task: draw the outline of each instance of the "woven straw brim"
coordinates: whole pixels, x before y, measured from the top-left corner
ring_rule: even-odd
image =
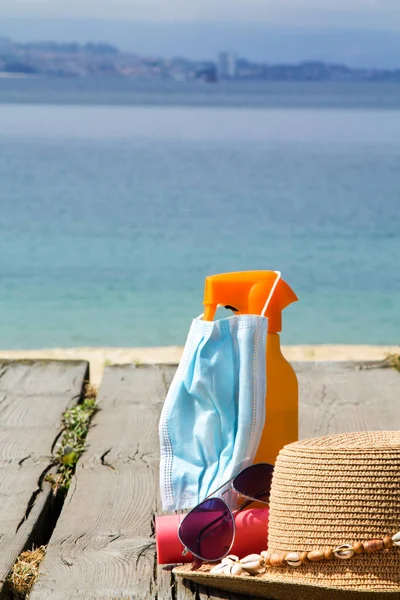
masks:
[[[276,462],[271,489],[268,535],[268,551],[272,553],[305,552],[378,539],[400,532],[400,431],[385,432],[363,432],[315,438],[290,444],[281,450]],[[303,564],[299,567],[270,567],[264,575],[253,577],[245,575],[238,577],[208,574],[206,568],[195,572],[185,567],[174,571],[179,575],[206,585],[264,598],[301,598],[302,589],[306,598],[333,598],[334,590],[338,590],[338,598],[344,598],[344,592],[354,592],[356,598],[369,591],[374,599],[379,594],[400,598],[400,547],[352,556],[349,560],[335,559]]]
[[[400,598],[400,590],[383,591],[379,589],[367,592],[363,591],[338,589],[317,585],[307,585],[275,578],[273,572],[258,576],[243,575],[239,576],[217,575],[211,574],[203,567],[197,571],[192,571],[189,564],[181,567],[177,567],[172,571],[175,575],[207,587],[244,595],[254,598],[261,598],[273,600],[368,600],[391,599],[396,600]]]

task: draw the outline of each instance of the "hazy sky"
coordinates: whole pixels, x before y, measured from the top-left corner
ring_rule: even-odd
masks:
[[[59,17],[96,18],[162,21],[236,21],[263,22],[280,25],[305,25],[395,29],[400,27],[400,0],[0,0],[0,18],[30,17],[49,18]]]
[[[184,56],[188,58],[214,60],[220,50],[231,50],[249,59],[273,62],[299,62],[305,60],[322,60],[326,62],[338,62],[353,66],[398,68],[400,64],[400,0],[0,0],[0,37],[5,36],[18,41],[52,40],[59,41],[107,41],[124,50],[152,56]]]

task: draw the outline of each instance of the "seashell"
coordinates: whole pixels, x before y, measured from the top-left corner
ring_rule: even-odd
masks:
[[[300,554],[299,552],[291,552],[287,554],[285,559],[288,565],[292,567],[297,567],[301,565]]]
[[[225,565],[225,568],[224,573],[228,575],[240,576],[242,574],[243,570],[242,566],[238,563],[232,563],[229,565]]]
[[[347,544],[346,545],[342,545],[335,548],[334,553],[335,557],[343,560],[350,559],[354,554],[354,550],[352,546]]]
[[[244,571],[245,571],[249,574],[252,575],[259,574],[257,573],[261,572],[261,568],[257,563],[253,563],[242,567]]]
[[[216,565],[210,570],[211,575],[212,574],[221,574],[225,573],[225,569],[227,565],[223,563],[220,563]]]
[[[258,573],[260,569],[263,565],[263,559],[260,555],[256,554],[252,554],[242,558],[239,562],[243,569],[250,574],[254,574]]]
[[[261,565],[262,559],[261,555],[257,554],[251,554],[241,559],[240,562],[243,566],[244,565],[249,562],[251,562],[258,561]]]
[[[221,563],[226,564],[235,563],[239,561],[239,557],[238,557],[235,555],[228,555],[221,560]]]
[[[400,532],[399,532],[392,536],[392,540],[393,544],[394,545],[398,547],[400,546]]]

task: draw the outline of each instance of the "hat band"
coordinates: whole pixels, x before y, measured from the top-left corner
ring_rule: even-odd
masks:
[[[356,542],[352,544],[344,544],[333,548],[328,546],[322,550],[314,550],[301,552],[297,551],[286,552],[284,553],[263,551],[260,555],[253,554],[240,560],[236,556],[230,555],[223,559],[221,563],[212,568],[211,573],[240,574],[243,570],[250,574],[258,574],[264,571],[268,567],[299,567],[304,564],[309,563],[327,561],[335,559],[347,560],[356,555],[360,555],[364,553],[373,553],[381,551],[388,551],[393,548],[400,547],[400,531],[392,536],[388,535],[380,539],[373,539],[361,542]],[[239,568],[235,569],[234,564]]]

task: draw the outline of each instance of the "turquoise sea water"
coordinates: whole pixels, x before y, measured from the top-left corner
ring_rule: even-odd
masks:
[[[301,300],[284,312],[284,343],[347,343],[400,344],[400,111],[377,96],[365,104],[354,95],[351,106],[319,107],[318,98],[305,106],[252,106],[248,104],[211,106],[201,88],[196,102],[178,102],[146,102],[153,105],[100,106],[75,96],[74,104],[30,104],[28,95],[22,102],[0,88],[0,179],[0,348],[100,345],[126,346],[183,344],[192,317],[200,314],[205,275],[241,269],[280,269]]]

